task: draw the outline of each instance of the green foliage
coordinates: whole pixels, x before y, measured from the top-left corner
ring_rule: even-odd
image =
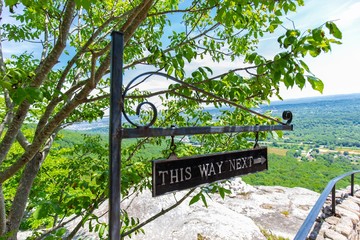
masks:
[[[315,161],[310,161],[304,162],[290,156],[282,156],[271,154],[269,156],[269,170],[264,172],[257,173],[245,176],[243,176],[243,180],[252,185],[261,185],[274,186],[278,185],[288,187],[303,187],[321,193],[330,180],[344,173],[360,169],[359,165],[353,165],[346,158],[342,157],[335,158],[333,154],[322,155],[318,155]],[[344,179],[337,184],[337,188],[344,188],[350,184],[350,179]],[[360,177],[356,176],[357,181],[359,181]]]
[[[359,138],[360,140],[360,123],[358,113],[360,110],[360,95],[350,95],[348,96],[334,96],[322,99],[310,99],[303,103],[301,101],[287,104],[285,103],[279,105],[275,104],[269,107],[262,107],[266,111],[270,110],[275,114],[280,115],[282,111],[291,109],[294,116],[293,121],[294,126],[294,131],[290,132],[284,132],[284,139],[276,141],[284,147],[289,147],[293,144],[306,144],[311,147],[318,148],[321,146],[328,148],[333,146],[342,147],[347,147],[360,148]]]
[[[283,238],[285,237],[278,236],[265,229],[261,228],[260,230],[261,232],[267,240],[288,240],[288,238]]]
[[[45,227],[53,227],[57,220],[75,214],[81,214],[84,210],[88,210],[96,208],[106,199],[107,193],[108,172],[107,153],[108,151],[107,146],[99,136],[94,136],[84,135],[82,143],[74,143],[70,147],[54,146],[54,151],[50,154],[49,159],[43,166],[38,176],[35,180],[35,184],[32,190],[27,210],[32,213],[28,219],[23,223],[23,228],[35,229]]]
[[[231,192],[230,190],[225,188],[218,183],[213,183],[213,184],[206,186],[200,188],[200,192],[193,196],[189,202],[189,205],[191,205],[201,200],[205,207],[208,207],[206,197],[207,195],[210,199],[211,197],[210,193],[211,194],[213,194],[217,193],[224,199],[226,194],[230,194]]]
[[[8,90],[12,99],[16,105],[18,104],[25,100],[26,100],[32,103],[36,101],[42,101],[43,95],[41,89],[35,88],[30,86],[31,78],[35,75],[34,71],[38,61],[33,59],[33,55],[31,54],[25,53],[18,56],[12,55],[13,60],[9,60],[9,59],[5,61],[6,72],[4,74],[0,74],[0,86],[4,89]]]

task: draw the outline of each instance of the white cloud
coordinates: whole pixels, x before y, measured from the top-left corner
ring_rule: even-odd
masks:
[[[357,3],[352,4],[342,11],[340,13],[338,16],[336,16],[339,20],[339,26],[345,27],[350,26],[355,22],[358,20],[360,20],[360,2],[355,2]],[[354,27],[353,25],[352,27]]]
[[[10,58],[12,54],[13,55],[17,55],[21,54],[25,52],[31,53],[35,55],[35,57],[39,57],[41,53],[41,51],[39,51],[39,44],[37,44],[26,42],[15,42],[6,41],[2,42],[2,49],[4,56],[4,58]]]

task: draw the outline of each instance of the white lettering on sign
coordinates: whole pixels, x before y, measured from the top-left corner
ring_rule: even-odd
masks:
[[[250,157],[246,157],[234,159],[229,160],[229,171],[238,170],[246,168],[250,168],[252,166],[253,158],[251,155]]]
[[[189,166],[160,171],[158,171],[158,175],[161,179],[160,184],[161,185],[173,184],[190,180],[194,177],[200,177],[204,179],[213,176],[228,172],[237,171],[243,169],[251,168],[254,165],[259,164],[263,164],[267,159],[263,157],[254,160],[253,156],[248,156],[246,157],[242,157],[221,161],[212,162],[208,163],[204,163],[193,167]]]
[[[262,171],[268,169],[267,152],[267,148],[257,148],[248,150],[219,153],[180,158],[181,159],[154,160],[153,163],[153,196],[158,196],[168,192],[190,188],[206,183],[210,183],[237,176]]]
[[[198,165],[199,170],[202,178],[207,177],[214,175],[219,174],[222,172],[221,167],[223,163],[223,161],[219,161],[221,162],[216,162],[216,166],[214,163],[209,163]]]
[[[161,178],[161,185],[165,185],[166,180],[166,175],[170,175],[170,184],[176,183],[184,181],[191,179],[192,175],[191,171],[191,167],[187,167],[184,169],[185,168],[174,169],[163,171],[159,171],[159,175]]]

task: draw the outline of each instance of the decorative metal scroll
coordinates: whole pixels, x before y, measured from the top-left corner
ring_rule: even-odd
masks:
[[[290,125],[293,117],[291,111],[284,111],[282,115],[283,119],[287,121],[286,123],[281,122],[278,120],[256,112],[250,109],[244,109],[259,116],[281,123],[278,125],[271,125],[239,126],[211,127],[197,127],[175,128],[149,128],[156,122],[158,114],[157,109],[153,103],[147,101],[139,104],[136,108],[136,115],[140,116],[141,108],[145,105],[151,106],[152,117],[149,123],[144,125],[140,125],[133,122],[126,112],[124,105],[122,108],[122,113],[125,119],[132,125],[137,128],[122,128],[122,137],[125,138],[153,137],[160,136],[188,135],[203,134],[227,133],[234,132],[254,132],[265,131],[288,130],[292,130],[292,125]],[[122,102],[124,103],[127,95],[130,90],[139,85],[154,75],[160,76],[166,78],[189,88],[206,94],[212,97],[216,97],[216,96],[201,89],[191,84],[187,83],[167,74],[159,72],[154,72],[146,72],[139,75],[132,79],[124,89],[122,97]],[[138,80],[142,80],[141,81],[137,83]]]
[[[137,76],[128,83],[123,92],[123,104],[126,96],[129,91],[130,90],[145,81],[148,77],[144,79],[139,83],[135,84],[136,82],[138,80],[145,76],[149,76],[156,75],[164,77],[168,79],[170,79],[178,83],[182,84],[183,82],[171,76],[164,73],[158,72],[146,72]],[[136,113],[139,117],[141,109],[142,105],[149,105],[151,108],[153,112],[153,116],[151,120],[148,124],[142,126],[135,123],[130,119],[126,112],[124,106],[123,109],[123,115],[128,122],[132,125],[138,128],[141,127],[148,127],[152,126],[155,122],[157,118],[158,114],[157,110],[154,104],[150,102],[143,102],[138,105],[136,109]],[[134,83],[135,85],[133,86]]]

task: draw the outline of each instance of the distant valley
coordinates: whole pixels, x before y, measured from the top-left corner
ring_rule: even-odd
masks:
[[[272,111],[272,115],[281,117],[283,110],[290,110],[293,114],[293,118],[294,132],[284,132],[284,140],[278,140],[279,144],[284,143],[308,143],[318,145],[326,146],[330,148],[341,147],[360,147],[360,94],[350,94],[348,95],[341,95],[318,97],[310,98],[294,99],[283,101],[273,101],[270,106],[264,105],[254,110],[263,112],[268,111]],[[109,117],[104,117],[103,119],[90,123],[76,123],[66,129],[92,133],[102,133],[107,134],[109,127]],[[208,111],[214,116],[219,114],[219,110],[214,108],[208,108],[203,111]]]

